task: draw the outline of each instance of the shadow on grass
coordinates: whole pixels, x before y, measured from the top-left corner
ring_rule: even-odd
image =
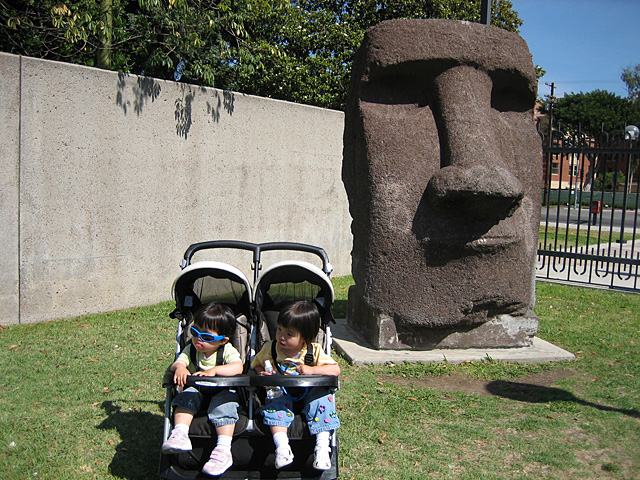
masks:
[[[333,306],[332,313],[333,311],[334,318],[346,318],[347,306],[347,300],[335,300]]]
[[[494,395],[514,400],[535,403],[543,403],[556,401],[573,402],[577,404],[595,408],[599,410],[615,412],[624,414],[634,418],[640,418],[640,412],[636,409],[622,409],[595,403],[580,399],[568,391],[557,388],[524,383],[505,381],[500,380],[491,382],[486,385],[486,389]]]
[[[110,473],[116,477],[131,480],[139,480],[158,479],[163,423],[163,415],[155,414],[137,409],[125,409],[111,401],[104,401],[101,406],[107,415],[106,419],[95,428],[106,430],[117,429],[122,442],[116,446],[116,453],[111,462],[109,468]],[[158,406],[162,412],[163,402],[147,402]]]

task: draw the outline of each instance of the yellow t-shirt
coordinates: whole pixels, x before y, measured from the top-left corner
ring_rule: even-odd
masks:
[[[307,352],[307,346],[305,343],[297,357],[286,357],[282,352],[280,345],[276,344],[277,361],[286,368],[282,373],[288,374],[292,374],[294,370],[293,366],[305,365],[305,356]],[[255,356],[251,364],[252,367],[260,366],[264,367],[264,361],[269,360],[275,368],[275,364],[271,352],[271,342],[266,342],[261,349]],[[313,343],[313,351],[314,357],[313,362],[313,366],[332,364],[338,363],[324,352],[323,348],[318,343]],[[291,365],[291,369],[286,367]]]

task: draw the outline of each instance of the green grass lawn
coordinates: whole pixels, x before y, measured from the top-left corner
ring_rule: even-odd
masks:
[[[538,283],[536,310],[541,320],[539,336],[576,354],[577,361],[540,365],[509,364],[489,361],[460,364],[412,364],[354,367],[339,359],[343,370],[337,404],[342,422],[340,433],[340,478],[349,479],[574,479],[597,478],[640,479],[640,295]],[[168,302],[153,306],[38,324],[6,327],[0,331],[0,360],[4,366],[0,384],[0,479],[157,479],[164,406],[161,375],[173,359],[175,324],[168,316],[173,306]],[[350,277],[335,279],[337,314],[344,313]],[[484,393],[454,388],[464,382],[485,387]],[[438,380],[438,389],[428,386]]]
[[[600,244],[615,242],[620,239],[620,232],[613,232],[603,231],[599,233],[597,226],[589,231],[587,227],[583,227],[579,230],[574,228],[569,229],[561,227],[558,228],[549,226],[550,227],[541,226],[539,232],[539,245],[543,248],[549,247],[553,249],[556,245],[562,247],[566,245],[570,247],[583,247],[587,245],[595,247]],[[636,240],[635,236],[631,233],[624,233],[622,238],[626,241],[632,241]]]

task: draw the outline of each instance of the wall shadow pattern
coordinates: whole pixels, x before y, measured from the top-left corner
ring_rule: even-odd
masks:
[[[133,97],[133,101],[125,99],[124,91],[127,85],[127,78],[132,75],[120,72],[118,74],[118,91],[116,97],[116,104],[122,108],[125,115],[127,114],[130,107],[133,106],[134,112],[140,117],[146,104],[149,100],[154,101],[158,98],[161,92],[161,86],[154,78],[148,77],[136,76],[136,84],[132,87]]]
[[[117,86],[116,103],[123,111],[126,116],[132,107],[137,116],[141,116],[145,107],[149,101],[154,102],[160,95],[162,88],[159,81],[151,77],[135,76],[119,72]],[[175,107],[174,116],[176,124],[176,135],[187,140],[193,121],[193,103],[198,93],[208,95],[210,91],[205,87],[186,84],[180,84],[180,94],[174,102]],[[214,98],[206,101],[206,113],[218,124],[224,110],[229,116],[233,115],[235,96],[233,92],[225,91],[221,93],[217,90],[210,89]],[[135,84],[130,88],[134,98],[127,98],[126,91],[129,77],[135,77]]]

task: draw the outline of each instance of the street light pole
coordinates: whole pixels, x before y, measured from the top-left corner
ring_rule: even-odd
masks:
[[[628,180],[631,173],[631,161],[632,157],[630,152],[627,155],[627,178],[625,182],[625,188],[623,198],[622,217],[621,221],[620,238],[617,243],[623,244],[627,242],[624,237],[625,220],[626,214],[628,193],[630,193],[631,184]],[[640,129],[634,125],[630,125],[625,128],[625,137],[624,135],[625,142],[629,142],[630,147],[640,136]]]
[[[481,5],[481,23],[486,25],[490,25],[491,21],[491,1],[489,0],[482,0]]]

